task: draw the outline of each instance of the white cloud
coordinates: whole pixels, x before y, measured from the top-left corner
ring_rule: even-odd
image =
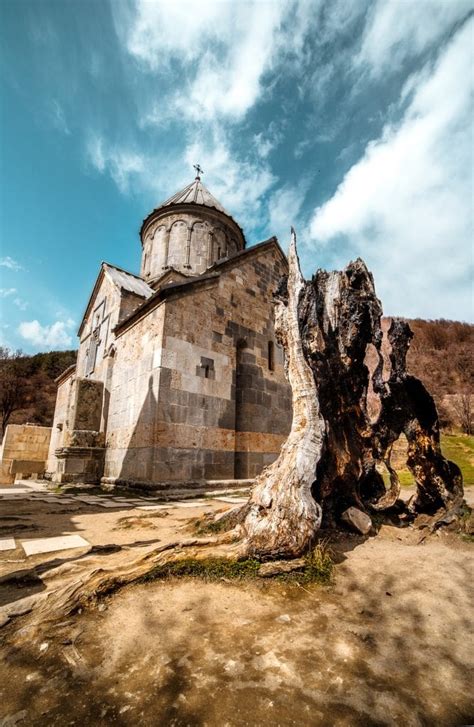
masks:
[[[381,138],[368,144],[363,157],[349,171],[330,200],[315,211],[310,227],[310,237],[321,244],[333,243],[333,251],[336,259],[338,242],[350,249],[350,254],[363,254],[373,269],[388,312],[414,316],[470,317],[469,296],[473,221],[471,196],[472,192],[472,38],[473,22],[469,21],[457,33],[442,53],[435,67],[411,79],[402,95],[411,99],[400,123],[385,126]]]
[[[204,139],[199,133],[189,143],[184,152],[184,166],[188,168],[197,161],[205,159],[206,163],[204,182],[214,195],[241,224],[251,226],[257,223],[262,213],[262,199],[276,180],[267,163],[249,154],[244,157],[233,153],[227,138],[220,129],[215,129],[213,133]]]
[[[17,297],[13,301],[16,306],[22,311],[26,310],[28,306],[28,303],[22,299]]]
[[[87,147],[87,155],[90,163],[101,173],[108,172],[122,193],[128,192],[132,178],[139,176],[145,172],[145,164],[143,156],[132,150],[124,148],[107,145],[101,137],[97,136],[93,136],[89,141]]]
[[[187,0],[171,3],[167,0],[136,0],[131,13],[124,14],[123,9],[116,8],[116,17],[119,33],[123,38],[129,53],[154,72],[166,72],[172,62],[182,65],[185,70],[180,76],[180,88],[169,102],[178,113],[194,120],[212,120],[219,116],[240,118],[253,105],[261,90],[261,80],[264,73],[270,67],[278,46],[276,35],[291,3],[286,0],[271,2],[223,2],[219,0],[202,0],[197,13],[195,1]],[[162,97],[153,115],[159,120],[163,111]]]
[[[449,31],[453,24],[462,19],[472,8],[471,0],[420,0],[405,2],[398,0],[377,0],[370,11],[360,52],[356,59],[356,65],[367,64],[373,77],[379,77],[387,71],[397,70],[405,60],[418,55],[430,47]]]
[[[290,231],[292,226],[298,229],[298,220],[299,214],[304,202],[305,196],[310,184],[310,178],[304,178],[297,186],[285,185],[278,189],[271,195],[268,203],[269,219],[269,229],[272,235],[276,235],[284,250],[287,249],[290,238]]]
[[[71,318],[64,321],[57,321],[48,326],[42,326],[37,320],[21,322],[18,328],[18,331],[21,337],[37,348],[48,350],[69,348],[72,344],[73,340],[69,331],[74,327],[74,322]]]
[[[7,257],[0,258],[0,266],[2,266],[15,271],[19,271],[23,269],[21,265],[19,263],[9,256],[5,256]]]
[[[9,297],[17,292],[16,288],[0,288],[0,297],[3,298]]]

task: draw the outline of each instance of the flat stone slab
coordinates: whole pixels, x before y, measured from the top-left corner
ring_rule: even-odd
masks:
[[[9,494],[11,495],[2,494],[0,495],[0,499],[1,501],[12,500],[27,500],[29,496],[25,493],[21,493],[23,494]]]
[[[127,508],[131,507],[131,506],[124,503],[119,503],[108,501],[103,501],[95,503],[94,503],[96,506],[104,508],[109,508],[120,509]],[[89,503],[90,506],[93,503]]]
[[[206,500],[189,500],[191,501],[174,502],[170,502],[169,507],[187,508],[200,507],[204,505],[208,505],[210,501]]]
[[[219,496],[232,496],[232,492],[233,490],[228,488],[228,489],[215,490],[209,491],[205,491],[204,494],[206,497]],[[251,488],[249,486],[245,486],[238,489],[239,492],[242,492],[248,490],[249,492]],[[234,492],[238,490],[234,488]]]
[[[22,539],[21,544],[27,556],[57,551],[78,548],[87,547],[91,544],[79,535],[63,535],[63,536],[44,538],[25,541]]]
[[[25,488],[15,488],[11,487],[9,488],[0,488],[0,496],[10,495],[14,494],[15,495],[19,495],[19,494],[23,495],[26,494],[30,495],[32,491]]]
[[[248,502],[248,498],[240,498],[234,497],[236,498],[228,497],[216,497],[212,499],[214,499],[218,501],[228,503],[235,504],[239,504]]]
[[[7,538],[5,539],[0,539],[0,551],[14,550],[16,547],[15,540],[12,538]]]
[[[173,504],[169,505],[158,504],[156,505],[141,505],[136,507],[136,509],[146,511],[161,510],[170,509],[171,505]]]

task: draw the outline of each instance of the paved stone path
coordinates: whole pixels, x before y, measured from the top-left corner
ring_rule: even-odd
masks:
[[[246,502],[246,498],[241,496],[244,485],[239,491],[239,496],[232,496],[232,492],[228,490],[216,490],[205,493],[206,499],[198,498],[183,500],[171,500],[164,503],[162,498],[140,497],[127,497],[105,493],[100,495],[85,492],[73,493],[68,491],[63,494],[49,491],[46,487],[46,483],[22,480],[13,487],[0,487],[0,509],[2,501],[20,501],[25,500],[32,504],[36,502],[53,506],[101,507],[107,509],[153,511],[187,508],[203,508],[215,501],[223,502],[230,505],[234,505]],[[61,534],[52,537],[31,539],[26,539],[23,532],[20,536],[14,536],[0,540],[0,551],[14,550],[17,546],[16,542],[20,544],[27,556],[75,548],[87,547],[91,544],[79,535]]]

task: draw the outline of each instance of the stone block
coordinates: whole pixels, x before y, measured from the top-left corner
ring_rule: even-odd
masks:
[[[372,522],[370,517],[365,513],[354,507],[350,507],[342,513],[341,518],[344,522],[348,524],[351,529],[363,535],[367,535],[370,531],[372,527]]]
[[[45,471],[46,465],[46,461],[30,460],[18,460],[14,459],[11,464],[10,469],[12,475],[20,474],[41,474]]]

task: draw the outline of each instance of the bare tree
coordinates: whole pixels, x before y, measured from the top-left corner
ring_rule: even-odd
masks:
[[[16,411],[24,407],[27,399],[28,382],[25,376],[22,351],[14,351],[6,347],[0,347],[0,410],[1,432],[2,436],[8,424],[12,414]]]
[[[472,395],[466,392],[456,396],[454,406],[457,415],[458,415],[462,430],[466,434],[471,435],[473,432],[473,416]]]

